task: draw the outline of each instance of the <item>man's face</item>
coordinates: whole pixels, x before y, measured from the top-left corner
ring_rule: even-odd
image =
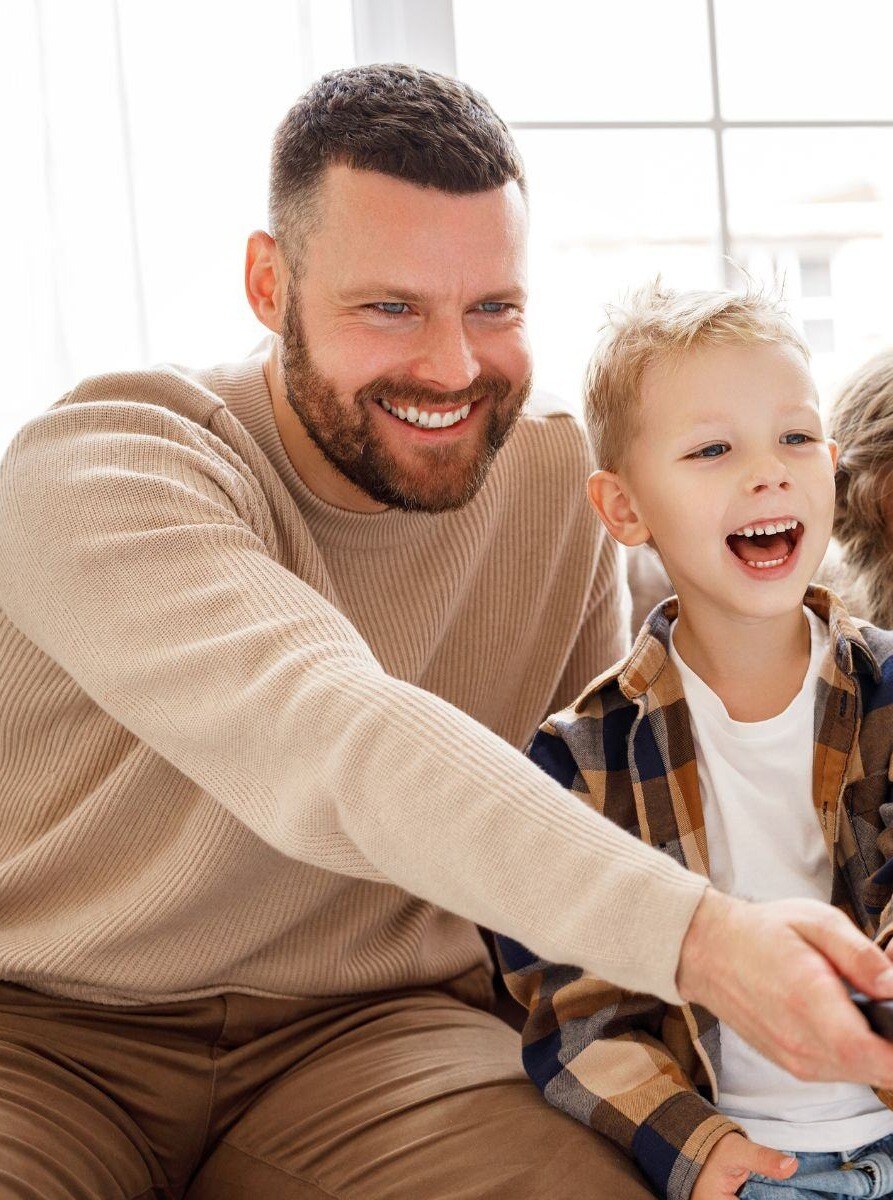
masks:
[[[676,589],[692,616],[719,614],[766,618],[796,609],[826,549],[833,519],[835,446],[824,439],[812,380],[801,355],[789,346],[759,343],[704,346],[688,353],[676,362],[657,363],[645,371],[639,433],[634,441],[626,474],[637,508],[650,531]]]
[[[333,467],[378,503],[437,512],[462,505],[479,489],[496,452],[510,432],[528,392],[531,363],[524,319],[526,295],[526,210],[516,183],[483,193],[458,196],[420,187],[378,173],[329,167],[318,199],[319,219],[305,240],[297,277],[291,280],[282,332],[283,362],[288,400],[308,433]]]

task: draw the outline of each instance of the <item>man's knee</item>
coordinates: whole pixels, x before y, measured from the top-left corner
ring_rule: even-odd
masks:
[[[102,1093],[55,1062],[20,1046],[0,1041],[0,1200],[112,1200],[167,1200],[170,1194],[161,1175],[127,1135],[128,1117]]]

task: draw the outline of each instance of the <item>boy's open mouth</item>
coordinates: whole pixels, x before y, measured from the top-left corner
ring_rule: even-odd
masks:
[[[794,518],[788,517],[768,522],[758,522],[743,526],[726,537],[726,543],[735,555],[748,566],[757,570],[777,567],[784,563],[797,546],[804,532],[802,524]]]

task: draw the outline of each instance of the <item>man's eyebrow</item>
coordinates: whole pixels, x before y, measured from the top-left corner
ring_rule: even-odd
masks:
[[[518,285],[510,285],[505,288],[500,290],[492,290],[488,293],[482,295],[477,298],[476,303],[500,302],[505,301],[516,303],[522,305],[526,303],[527,299],[527,293],[526,289]]]
[[[409,288],[399,286],[391,282],[375,280],[338,291],[338,298],[342,303],[351,304],[390,300],[422,303],[431,298]],[[502,289],[490,289],[485,293],[475,297],[474,303],[484,303],[506,301],[522,304],[526,303],[527,297],[526,291],[521,285],[511,284]]]
[[[338,292],[339,299],[343,302],[348,304],[378,300],[398,300],[418,303],[424,300],[423,295],[405,287],[397,286],[389,282],[370,281]]]

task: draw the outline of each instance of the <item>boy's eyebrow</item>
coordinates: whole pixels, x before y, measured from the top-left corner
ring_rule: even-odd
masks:
[[[805,413],[812,416],[820,417],[820,413],[817,405],[810,402],[800,402],[791,405],[782,410],[779,415],[783,417],[795,416]]]
[[[695,438],[703,431],[713,435],[717,434],[728,428],[731,423],[729,416],[725,414],[708,415],[699,418],[679,433],[677,440],[681,442],[687,442]]]
[[[715,430],[729,425],[732,420],[727,413],[720,413],[712,414],[708,413],[698,417],[680,436],[684,440],[700,429],[706,429]],[[791,417],[807,415],[816,417],[820,419],[820,413],[817,405],[803,400],[787,406],[778,412],[779,418],[786,419]]]

